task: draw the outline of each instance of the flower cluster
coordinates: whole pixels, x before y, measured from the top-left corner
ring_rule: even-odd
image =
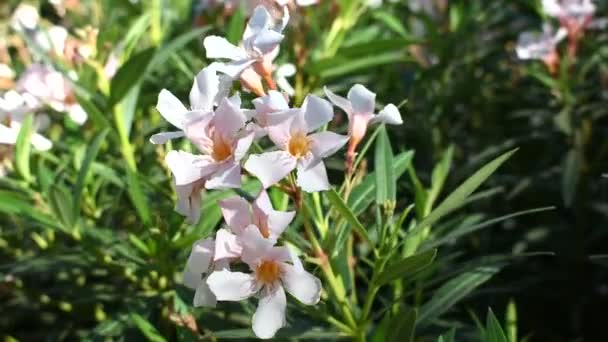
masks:
[[[87,119],[87,114],[77,101],[72,83],[78,79],[73,71],[66,75],[42,60],[31,63],[31,59],[36,59],[25,46],[18,45],[19,53],[26,64],[25,70],[15,79],[15,73],[8,64],[0,64],[2,84],[1,90],[8,90],[0,95],[0,144],[15,144],[22,122],[26,116],[32,113],[39,113],[34,120],[34,126],[37,131],[42,131],[49,125],[50,119],[46,114],[42,113],[47,107],[61,113],[66,113],[76,124],[83,125]],[[59,59],[65,64],[70,65],[91,57],[94,53],[95,48],[97,31],[92,29],[81,30],[82,35],[86,36],[86,40],[79,40],[70,36],[66,28],[58,25],[44,26],[41,22],[40,16],[37,9],[31,5],[21,4],[15,10],[10,21],[10,27],[32,44],[31,51],[39,51],[51,57]],[[52,148],[52,142],[36,132],[31,140],[35,149],[43,151]],[[56,6],[63,5],[57,1]]]
[[[589,0],[542,0],[543,10],[548,16],[558,18],[560,23],[560,27],[557,31],[548,23],[543,24],[543,33],[531,32],[523,32],[519,37],[516,48],[517,55],[521,60],[535,59],[543,61],[551,73],[556,73],[560,62],[560,56],[557,50],[558,43],[568,37],[568,55],[570,59],[574,59],[578,48],[579,42],[583,35],[585,30],[591,24],[595,9],[595,5]]]
[[[288,95],[277,91],[271,71],[290,16],[287,7],[283,7],[283,16],[275,19],[264,6],[258,6],[253,11],[240,44],[236,46],[219,36],[205,37],[204,44],[208,58],[219,59],[202,70],[195,77],[189,95],[189,104],[184,104],[168,90],[161,90],[156,109],[176,130],[158,133],[149,138],[153,144],[162,144],[172,139],[185,138],[199,150],[197,154],[173,150],[166,154],[166,163],[172,173],[178,201],[175,209],[194,225],[201,216],[201,194],[203,190],[240,188],[243,170],[260,180],[263,188],[252,203],[241,197],[228,198],[219,203],[226,226],[216,232],[214,237],[200,240],[194,244],[184,272],[184,284],[195,290],[194,306],[215,306],[218,301],[239,301],[254,296],[259,298],[258,308],[252,319],[253,330],[259,338],[271,338],[285,323],[286,291],[305,305],[315,305],[320,299],[321,281],[306,271],[295,253],[286,246],[278,244],[283,233],[296,215],[295,211],[275,211],[266,192],[269,187],[276,186],[294,197],[296,211],[301,209],[301,192],[329,191],[330,185],[324,160],[349,143],[347,166],[351,166],[357,145],[363,138],[369,124],[376,122],[398,124],[402,122],[398,108],[390,104],[375,115],[375,94],[361,85],[354,85],[345,99],[326,88],[325,92],[330,101],[310,93],[300,107],[291,106]],[[332,103],[342,109],[350,120],[348,135],[341,135],[325,129],[334,116]],[[230,94],[234,81],[239,81],[243,89],[258,96],[252,102],[253,108],[244,109],[239,92]],[[262,139],[268,139],[275,147],[259,153],[249,154],[250,147]],[[230,267],[236,264],[244,265],[251,272],[233,272]]]

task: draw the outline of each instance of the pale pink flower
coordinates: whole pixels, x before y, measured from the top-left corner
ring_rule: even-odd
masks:
[[[175,210],[180,214],[186,217],[186,221],[191,224],[195,224],[199,221],[201,213],[201,193],[205,185],[205,179],[206,173],[195,165],[198,157],[190,153],[182,151],[170,151],[165,158],[165,161],[173,175],[173,181],[178,199]]]
[[[361,84],[356,84],[350,89],[346,99],[340,96],[335,94],[325,87],[325,91],[326,95],[334,105],[338,106],[345,112],[348,117],[349,121],[348,131],[350,139],[347,155],[347,167],[350,171],[357,146],[364,137],[370,124],[379,123],[384,123],[394,125],[399,125],[403,123],[399,111],[395,105],[391,104],[386,105],[378,114],[375,114],[375,102],[376,94],[370,91]]]
[[[154,144],[161,144],[165,143],[169,140],[182,137],[186,134],[183,132],[185,120],[190,120],[198,113],[206,114],[212,112],[221,99],[228,95],[228,87],[227,80],[222,78],[217,75],[216,64],[212,64],[199,72],[196,76],[189,94],[190,105],[190,109],[186,108],[179,99],[166,89],[161,90],[156,107],[160,114],[170,123],[181,131],[164,132],[153,135],[149,140]]]
[[[328,190],[330,186],[323,160],[338,151],[347,141],[348,137],[328,131],[310,134],[331,120],[333,116],[333,111],[329,102],[313,95],[308,95],[301,108],[290,109],[289,118],[277,125],[268,127],[268,134],[270,138],[280,150],[256,155],[251,155],[244,166],[246,170],[257,177],[265,188],[277,183],[295,169],[297,169],[297,183],[305,192],[312,192]]]
[[[14,91],[10,91],[0,96],[0,144],[8,144],[12,145],[16,144],[21,127],[21,123],[25,119],[27,115],[33,115],[34,109],[29,107],[22,95]],[[52,148],[52,142],[38,132],[42,131],[48,127],[50,123],[48,116],[44,115],[37,115],[33,121],[34,132],[31,136],[31,143],[34,148],[39,151],[46,151]]]
[[[542,0],[543,10],[550,16],[558,18],[562,27],[566,29],[568,33],[568,52],[571,59],[576,56],[579,41],[582,37],[586,28],[591,24],[596,7],[591,0]]]
[[[195,295],[193,299],[193,305],[196,307],[204,306],[205,307],[215,307],[217,302],[216,298],[207,285],[207,277],[214,271],[228,269],[229,265],[227,260],[214,260],[215,243],[213,239],[203,239],[196,241],[193,245],[183,273],[183,284],[189,288],[195,290]]]
[[[225,270],[213,272],[207,279],[207,283],[210,289],[219,301],[240,301],[255,296],[259,297],[258,307],[252,318],[252,327],[255,334],[258,338],[268,339],[273,337],[279,329],[285,325],[286,298],[285,290],[305,305],[315,305],[320,300],[321,283],[318,278],[304,270],[300,261],[285,247],[274,247],[273,243],[263,237],[258,229],[254,227],[249,227],[243,233],[246,243],[243,248],[242,261],[248,265],[253,273],[233,272]]]
[[[257,228],[264,238],[268,239],[274,243],[288,226],[295,216],[295,211],[286,212],[274,210],[266,191],[262,190],[254,202],[250,203],[245,199],[241,197],[234,197],[220,201],[220,207],[228,229],[220,229],[216,236],[217,242],[215,256],[217,259],[230,258],[236,258],[241,255],[242,249],[240,238],[247,227],[252,226]]]
[[[263,77],[269,84],[274,85],[271,75],[274,60],[278,53],[279,45],[284,37],[282,33],[289,19],[288,10],[284,8],[284,16],[280,22],[276,23],[274,19],[263,6],[258,6],[249,20],[240,45],[235,46],[223,37],[215,36],[207,36],[204,41],[207,58],[230,60],[223,64],[217,69],[235,79],[240,79],[245,88],[259,95],[265,94],[261,81]]]
[[[279,92],[271,89],[266,96],[259,97],[253,100],[254,110],[246,110],[245,113],[248,118],[254,121],[247,126],[249,130],[253,130],[256,134],[256,138],[264,137],[267,133],[266,131],[269,126],[276,125],[287,119],[292,114],[289,110],[289,105],[285,96]]]
[[[70,81],[64,75],[48,66],[37,64],[31,64],[21,76],[17,84],[17,90],[25,96],[29,95],[25,100],[34,100],[34,102],[38,102],[38,106],[45,104],[59,112],[67,113],[70,118],[78,124],[82,125],[86,121],[88,116],[82,107],[78,104]],[[36,103],[30,103],[30,106],[35,107]]]
[[[533,32],[525,32],[520,34],[516,47],[516,52],[519,59],[526,60],[535,59],[543,61],[547,66],[551,73],[555,73],[559,65],[560,57],[557,50],[558,43],[566,37],[567,33],[566,29],[560,28],[556,33],[550,25],[543,25],[543,33]]]

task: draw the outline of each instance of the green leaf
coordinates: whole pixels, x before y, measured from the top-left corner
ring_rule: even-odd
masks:
[[[514,149],[500,156],[484,166],[480,169],[462,184],[454,191],[434,210],[418,224],[415,227],[411,232],[412,234],[421,230],[431,225],[447,214],[459,208],[466,200],[469,195],[470,195],[508,159],[518,150]]]
[[[15,149],[15,162],[17,171],[21,175],[23,179],[29,182],[32,178],[30,168],[31,139],[33,132],[33,115],[27,115],[24,121],[22,121],[20,130],[17,139]]]
[[[389,138],[385,127],[383,127],[376,138],[375,149],[375,168],[376,190],[376,201],[378,205],[384,205],[387,203],[394,203],[396,198],[396,184],[393,172],[393,154]]]
[[[69,191],[62,185],[56,184],[50,188],[49,197],[50,203],[52,207],[56,217],[63,223],[64,227],[68,228],[72,228],[75,222],[75,218],[74,214],[72,197]]]
[[[355,230],[370,246],[374,246],[371,240],[367,231],[359,221],[351,210],[346,204],[340,196],[334,189],[329,189],[331,190],[325,192],[327,198],[333,206],[340,214]]]
[[[133,204],[134,205],[139,217],[140,217],[145,225],[149,223],[151,219],[146,197],[141,186],[141,182],[139,181],[138,174],[129,167],[126,168],[127,174],[127,190]]]
[[[422,270],[430,265],[436,256],[437,251],[436,249],[428,251],[404,258],[398,261],[388,264],[374,282],[379,286],[383,285],[395,280],[406,277]]]
[[[434,203],[437,198],[442,190],[450,170],[453,157],[453,146],[450,146],[444,153],[442,158],[438,164],[434,168],[432,174],[432,182],[431,188],[427,195],[425,204],[430,212]]]
[[[460,275],[450,280],[440,287],[434,294],[430,301],[426,303],[421,307],[419,317],[418,324],[422,326],[426,326],[446,312],[454,305],[469,294],[479,286],[484,283],[500,270],[495,267],[479,267],[474,270]]]
[[[393,317],[388,326],[388,336],[387,341],[392,342],[413,342],[415,335],[415,328],[417,316],[417,310],[413,308],[404,308],[402,307],[398,314]]]
[[[486,342],[509,342],[499,322],[491,309],[489,307],[486,322]]]
[[[372,14],[373,18],[381,22],[391,30],[405,38],[409,38],[407,32],[400,19],[395,16],[389,12],[381,10],[382,11],[377,11]]]
[[[145,72],[156,53],[156,48],[148,48],[138,53],[132,57],[124,64],[120,68],[116,73],[111,82],[109,104],[111,106],[121,101],[133,87],[137,86],[143,79],[145,75]]]
[[[74,209],[74,216],[78,216],[80,212],[81,204],[81,199],[82,193],[89,177],[89,173],[92,164],[95,159],[96,158],[102,143],[105,139],[110,129],[105,129],[97,135],[93,140],[90,146],[88,147],[78,175],[73,197]]]
[[[132,313],[130,317],[134,324],[147,339],[153,342],[166,342],[166,340],[154,326],[147,320],[138,314]]]
[[[245,14],[243,6],[238,6],[237,10],[231,15],[226,34],[226,39],[233,44],[238,45],[242,37],[245,25]]]

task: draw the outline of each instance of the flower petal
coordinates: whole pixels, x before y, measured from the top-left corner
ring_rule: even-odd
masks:
[[[254,225],[248,225],[238,237],[238,240],[242,247],[241,260],[250,266],[250,268],[255,269],[260,259],[265,258],[272,249],[276,241],[264,238],[261,233],[258,227]]]
[[[311,142],[311,149],[314,156],[319,159],[323,159],[334,154],[348,142],[349,137],[347,136],[337,134],[333,132],[327,131],[316,133],[310,135],[309,138]]]
[[[298,124],[294,124],[295,121],[304,121],[302,120],[297,120],[301,115],[301,109],[295,108],[280,112],[273,113],[275,114],[273,115],[282,116],[286,119],[281,120],[277,123],[267,127],[268,136],[275,145],[281,149],[286,149],[288,143],[292,132],[297,129]],[[306,130],[306,127],[303,128]]]
[[[248,151],[256,135],[256,131],[250,131],[243,137],[238,139],[234,152],[234,157],[235,161],[239,162],[246,154]]]
[[[288,153],[284,151],[274,151],[256,155],[251,155],[243,166],[250,173],[257,177],[261,182],[264,188],[267,188],[277,183],[291,172],[296,166],[296,160]]]
[[[250,297],[256,293],[259,289],[256,283],[253,275],[240,272],[232,272],[224,270],[213,272],[207,279],[207,283],[211,291],[216,297],[218,301],[239,301]]]
[[[299,270],[293,266],[285,263],[284,262],[281,266],[282,271],[281,278],[283,285],[288,292],[304,304],[311,305],[318,303],[320,296],[322,286],[320,280],[316,277],[308,272]]]
[[[223,136],[232,138],[239,130],[245,126],[246,120],[244,113],[229,100],[225,97],[220,103],[215,112],[213,120],[213,124],[216,130]]]
[[[329,182],[326,170],[324,163],[321,161],[312,166],[308,168],[302,167],[298,167],[297,184],[305,191],[310,193],[315,192],[328,190],[331,186]]]
[[[266,29],[261,31],[253,37],[253,41],[251,43],[253,48],[256,52],[260,52],[263,54],[268,54],[274,51],[285,37],[282,34],[273,30]]]
[[[217,260],[239,258],[242,253],[242,247],[235,234],[232,233],[225,229],[219,229],[216,234],[216,238],[214,259]]]
[[[215,172],[209,176],[209,178],[205,184],[206,189],[218,189],[241,188],[241,168],[238,163],[230,162],[226,162],[217,168]]]
[[[31,143],[34,148],[38,151],[47,151],[51,149],[53,145],[52,141],[51,141],[45,137],[40,134],[36,133],[33,133],[31,137]]]
[[[220,80],[215,69],[210,67],[206,67],[197,74],[192,86],[189,96],[191,106],[193,110],[200,110],[208,112],[212,111],[216,97],[219,94]]]
[[[370,91],[361,84],[357,84],[352,87],[348,93],[347,97],[351,104],[353,109],[353,113],[359,113],[364,114],[373,113],[375,108],[375,100],[376,94]]]
[[[178,185],[184,185],[192,183],[202,179],[215,171],[217,167],[213,162],[210,157],[202,156],[198,156],[182,151],[170,151],[165,158],[166,163],[174,175],[175,183]]]
[[[73,120],[76,123],[80,125],[84,124],[88,118],[88,114],[84,110],[79,104],[75,104],[68,107],[68,115],[72,121]]]
[[[324,87],[325,94],[332,103],[340,108],[345,112],[348,117],[352,114],[353,110],[351,103],[345,98],[334,93],[327,87]]]
[[[266,114],[274,112],[288,110],[289,106],[284,96],[279,92],[274,90],[270,90],[266,96],[256,98],[252,102],[258,114]]]
[[[204,39],[203,43],[206,53],[207,58],[213,59],[218,58],[222,58],[231,60],[236,61],[241,60],[247,57],[244,51],[240,48],[234,45],[227,40],[223,37],[217,36],[208,36]]]
[[[252,224],[252,219],[251,206],[249,202],[243,198],[238,196],[218,201],[224,219],[234,233],[238,234],[249,225]]]
[[[252,58],[244,59],[232,62],[226,63],[217,63],[217,70],[222,73],[228,75],[232,79],[236,79],[240,77],[240,75],[254,63],[257,61]]]
[[[247,40],[254,35],[258,34],[261,30],[269,28],[272,22],[272,18],[270,14],[264,6],[260,5],[256,6],[248,22],[243,36],[243,40]]]
[[[371,123],[384,123],[394,125],[399,125],[403,123],[400,112],[396,106],[392,104],[388,104],[374,117],[372,118]]]
[[[217,305],[217,301],[216,297],[210,289],[208,284],[204,281],[200,281],[196,289],[195,295],[193,301],[193,305],[196,307],[214,307]]]
[[[276,239],[281,235],[293,220],[295,216],[295,211],[285,212],[272,210],[268,215],[268,227],[271,232],[270,237]]]
[[[163,144],[170,140],[178,138],[184,137],[185,135],[183,131],[178,131],[180,132],[163,132],[152,135],[149,140],[152,144]]]
[[[308,95],[305,99],[301,109],[304,113],[304,119],[309,133],[315,130],[330,121],[333,117],[333,110],[331,104],[327,101],[317,96],[313,95]]]
[[[183,273],[182,280],[183,284],[187,287],[194,290],[198,287],[199,283],[202,282],[202,277],[201,273],[197,273],[193,272],[186,268]]]
[[[269,339],[273,337],[279,329],[285,325],[286,298],[284,290],[282,286],[276,286],[276,287],[266,290],[260,299],[257,309],[252,319],[252,329],[257,337],[263,339]]]
[[[215,248],[215,244],[214,240],[207,238],[209,239],[201,239],[193,243],[191,252],[188,259],[186,263],[186,268],[191,271],[202,274],[207,273],[210,267],[213,257]]]
[[[185,115],[188,111],[178,98],[173,95],[169,90],[163,89],[159,94],[158,100],[156,108],[165,119],[174,126],[178,128],[183,129],[183,120]]]

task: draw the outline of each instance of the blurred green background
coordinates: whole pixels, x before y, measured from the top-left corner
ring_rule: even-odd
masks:
[[[394,153],[414,150],[413,167],[421,184],[433,183],[437,164],[449,168],[441,198],[498,154],[519,146],[518,152],[485,184],[482,194],[440,224],[439,230],[472,225],[516,212],[550,206],[556,209],[507,219],[449,243],[441,250],[442,258],[432,279],[423,284],[431,289],[471,267],[493,265],[502,270],[431,324],[416,330],[417,341],[429,341],[456,327],[456,341],[485,340],[476,334],[475,316],[484,322],[488,306],[503,320],[510,300],[516,306],[518,335],[532,341],[605,341],[605,313],[608,306],[608,226],[608,117],[608,31],[602,25],[585,31],[576,60],[565,60],[557,74],[552,75],[540,61],[519,61],[514,51],[518,36],[522,31],[540,31],[543,22],[559,23],[543,14],[539,1],[521,0],[386,1],[380,7],[349,13],[353,0],[330,0],[296,10],[276,64],[293,63],[298,71],[290,80],[298,103],[308,91],[320,95],[325,84],[344,94],[354,83],[363,83],[378,94],[379,102],[399,104],[405,125],[388,127]],[[193,241],[208,234],[221,223],[217,201],[229,192],[208,193],[204,201],[204,218],[196,227],[188,227],[173,210],[175,196],[163,161],[165,149],[148,143],[148,138],[166,125],[154,108],[159,91],[165,87],[181,98],[186,98],[194,75],[208,63],[201,41],[206,34],[218,34],[238,43],[246,18],[243,9],[228,13],[221,6],[204,9],[197,0],[132,0],[64,1],[61,6],[45,1],[29,2],[39,9],[43,25],[62,24],[79,44],[89,44],[94,53],[83,60],[68,60],[28,47],[27,37],[9,28],[12,14],[21,1],[7,0],[0,4],[0,63],[9,64],[18,76],[33,61],[48,63],[66,73],[72,69],[78,76],[74,96],[90,117],[81,127],[62,114],[47,110],[52,122],[44,134],[55,143],[51,151],[35,153],[22,145],[0,145],[0,163],[9,175],[0,178],[0,336],[26,341],[55,340],[146,339],[192,340],[186,328],[192,319],[209,332],[203,338],[242,338],[228,330],[246,326],[253,306],[245,304],[245,314],[229,305],[216,314],[190,307],[192,293],[181,285],[179,276]],[[411,169],[398,182],[398,207],[416,201]],[[102,70],[112,55],[118,59],[119,69],[111,79]],[[607,16],[608,2],[596,0],[596,18]],[[332,177],[338,178],[342,167],[338,159],[330,163]],[[253,193],[259,186],[249,179],[242,190]],[[533,252],[547,252],[522,258],[512,255]],[[297,328],[284,338],[303,337]],[[339,336],[310,335],[313,340]],[[12,89],[8,82],[0,92]]]

